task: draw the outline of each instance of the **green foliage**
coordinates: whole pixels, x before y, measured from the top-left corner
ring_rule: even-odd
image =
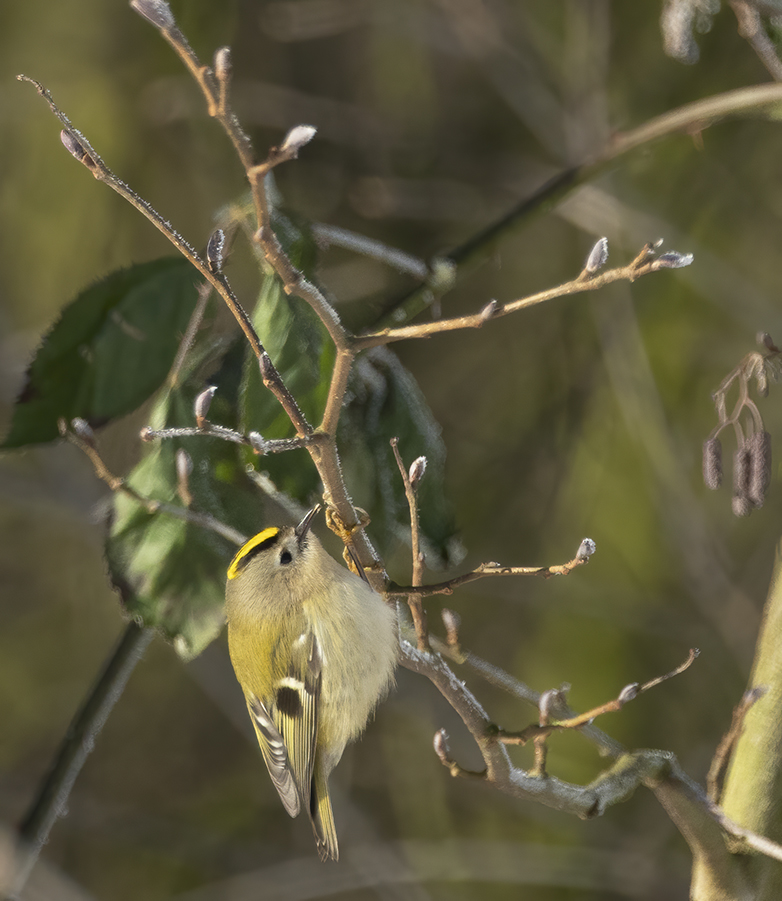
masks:
[[[153,395],[169,371],[198,296],[192,268],[186,261],[164,259],[115,273],[82,293],[66,309],[41,346],[30,369],[27,386],[17,404],[7,446],[15,447],[56,437],[58,419],[82,418],[98,426],[130,411]],[[414,380],[389,350],[379,349],[366,356],[354,370],[340,435],[349,487],[373,517],[373,536],[387,553],[409,529],[402,484],[394,465],[388,440],[397,435],[407,456],[427,455],[430,469],[422,489],[422,526],[432,563],[447,561],[454,520],[443,494],[444,449],[438,426]],[[186,660],[198,654],[216,637],[223,625],[224,572],[236,548],[212,530],[167,512],[151,513],[129,494],[117,493],[106,548],[110,575],[127,611],[148,626],[158,627]],[[245,433],[255,429],[269,439],[290,437],[293,430],[285,412],[263,385],[255,356],[244,341],[215,343],[203,328],[183,364],[160,392],[148,421],[153,430],[194,426],[193,400],[205,386],[205,371],[218,389],[211,417]],[[245,465],[256,465],[256,456],[246,447],[202,436],[169,438],[145,446],[143,458],[128,476],[128,484],[141,497],[168,505],[179,506],[176,460],[180,448],[193,461],[189,484],[194,510],[250,535],[261,526],[260,501],[245,472]],[[317,424],[325,407],[335,355],[334,346],[318,316],[302,299],[285,295],[279,279],[262,267],[262,289],[251,317],[261,340],[308,420]],[[316,470],[303,450],[262,460],[278,488],[305,503],[321,491]],[[309,278],[314,271],[317,249],[307,229],[276,211],[274,224],[287,253]]]
[[[218,635],[223,625],[224,572],[236,548],[219,535],[196,524],[162,513],[150,514],[136,500],[124,494],[117,494],[106,549],[111,578],[121,595],[125,609],[148,625],[159,627],[185,660],[197,655]],[[193,437],[168,439],[154,444],[128,477],[128,484],[142,496],[172,504],[181,504],[177,496],[176,455],[180,448],[186,451],[194,465],[188,482],[198,511],[208,513],[223,522],[242,522],[250,531],[257,512],[251,488],[239,464],[234,446],[214,439]],[[191,425],[196,379],[182,386],[163,391],[156,403],[149,423],[154,428]]]
[[[408,465],[419,455],[427,457],[427,472],[419,491],[421,532],[427,543],[427,559],[430,566],[445,566],[459,561],[453,559],[456,546],[454,541],[455,525],[452,509],[446,498],[444,480],[445,447],[441,435],[441,430],[416,381],[388,348],[380,347],[359,358],[352,374],[349,387],[351,393],[341,419],[338,437],[345,477],[359,504],[371,513],[373,537],[387,553],[401,538],[409,537],[409,516],[403,486],[390,445],[390,439],[397,436],[403,457]]]
[[[26,382],[14,409],[11,428],[3,447],[12,448],[49,441],[58,437],[58,420],[80,417],[97,426],[136,409],[160,386],[172,363],[182,333],[193,310],[197,295],[194,270],[187,261],[177,258],[165,258],[112,273],[79,294],[65,309],[43,340],[28,371]]]

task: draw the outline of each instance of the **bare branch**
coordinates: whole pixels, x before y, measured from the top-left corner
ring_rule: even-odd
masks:
[[[153,499],[140,494],[121,477],[114,475],[108,468],[101,457],[95,445],[83,437],[83,430],[79,420],[75,420],[70,430],[64,420],[60,420],[60,434],[85,454],[92,464],[97,477],[107,484],[112,492],[121,492],[134,500],[149,513],[159,513],[192,523],[220,535],[240,547],[246,540],[246,536],[208,514],[199,512]]]
[[[503,566],[498,563],[488,563],[482,564],[474,570],[443,582],[422,586],[399,586],[392,583],[387,590],[390,595],[406,595],[418,593],[422,596],[442,594],[452,594],[455,588],[485,577],[496,576],[504,576],[531,575],[546,578],[559,575],[567,575],[574,569],[587,563],[595,550],[595,543],[589,538],[583,540],[576,555],[565,564],[537,567],[519,567]]]
[[[641,685],[634,683],[625,686],[616,698],[583,713],[569,716],[562,715],[565,699],[563,690],[552,690],[541,695],[538,704],[540,712],[539,724],[529,726],[519,732],[500,731],[497,736],[498,740],[506,744],[524,745],[530,740],[549,736],[552,732],[570,729],[579,729],[592,723],[597,717],[607,713],[620,711],[626,703],[633,700],[643,693],[669,679],[684,672],[694,661],[700,652],[696,649],[691,649],[687,658],[682,664],[664,675],[651,680]]]
[[[576,278],[559,286],[502,305],[495,301],[475,314],[396,328],[388,328],[374,333],[358,336],[354,342],[356,348],[361,349],[412,338],[427,338],[442,332],[482,327],[487,321],[494,320],[555,298],[596,290],[616,281],[634,281],[643,276],[661,269],[678,268],[689,265],[692,261],[692,255],[673,251],[656,256],[657,244],[649,243],[630,264],[598,273],[598,262],[607,254],[598,254],[595,260],[588,259],[586,267]],[[600,249],[600,241],[596,247]]]
[[[737,18],[739,34],[748,42],[773,79],[778,82],[782,82],[782,63],[779,58],[774,44],[766,32],[762,23],[761,16],[757,9],[746,0],[728,0]]]
[[[421,586],[423,578],[425,559],[421,549],[420,528],[416,491],[408,471],[405,466],[398,448],[398,438],[392,438],[390,442],[402,480],[410,513],[411,531],[412,566],[412,580],[413,586]],[[407,598],[415,626],[418,646],[419,651],[429,651],[429,642],[426,618],[420,593],[410,593]]]
[[[213,270],[211,266],[199,256],[189,243],[145,200],[138,195],[112,172],[93,149],[85,137],[73,126],[68,118],[55,104],[49,91],[38,82],[21,74],[18,79],[32,84],[47,102],[51,110],[64,126],[66,131],[64,142],[69,151],[92,172],[96,179],[105,183],[136,208],[159,229],[219,293],[237,320],[261,366],[265,385],[270,388],[289,415],[300,436],[310,434],[312,430],[285,387],[281,377],[274,367],[264,349],[248,315],[233,293],[224,275]]]
[[[730,727],[721,740],[714,755],[707,777],[706,785],[708,797],[715,803],[719,802],[723,784],[734,748],[743,731],[745,717],[754,704],[765,695],[768,689],[764,686],[757,686],[745,692],[739,704],[734,708]]]
[[[632,130],[613,135],[602,150],[575,166],[556,175],[483,230],[449,253],[447,258],[457,269],[462,279],[479,263],[488,257],[501,239],[529,224],[535,217],[555,207],[581,186],[593,180],[610,168],[625,154],[667,136],[701,131],[726,117],[773,107],[782,100],[782,84],[763,84],[729,91],[686,104],[651,119]],[[408,321],[431,304],[431,291],[427,285],[417,288],[404,297],[383,315],[383,324],[392,325],[401,321]]]
[[[430,268],[425,261],[405,252],[363,235],[326,223],[313,223],[311,232],[320,246],[337,246],[374,259],[422,281],[426,279],[430,272]]]
[[[280,145],[270,149],[265,160],[258,162],[251,142],[230,106],[231,61],[229,47],[219,49],[215,58],[215,69],[203,66],[179,29],[169,22],[156,21],[148,17],[184,63],[200,88],[206,101],[208,113],[218,121],[233,145],[251,187],[257,222],[256,241],[282,282],[286,293],[295,294],[305,300],[317,313],[338,349],[348,349],[349,338],[336,313],[321,292],[297,270],[283,249],[272,229],[265,183],[266,176],[278,165],[296,158],[301,147],[314,137],[315,130],[312,126],[300,125],[290,130]]]

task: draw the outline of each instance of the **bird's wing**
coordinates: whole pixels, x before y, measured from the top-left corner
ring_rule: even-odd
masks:
[[[246,698],[248,708],[256,733],[261,751],[270,776],[286,810],[291,817],[297,817],[301,808],[301,799],[285,741],[266,708],[259,698],[249,693]]]
[[[275,695],[272,708],[275,723],[287,749],[290,764],[304,807],[309,808],[318,731],[318,719],[321,688],[322,658],[317,640],[311,632],[307,631],[294,642],[288,674],[275,684]]]

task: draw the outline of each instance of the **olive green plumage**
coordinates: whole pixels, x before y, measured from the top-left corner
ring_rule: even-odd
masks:
[[[394,612],[368,584],[332,558],[309,528],[317,507],[295,528],[269,528],[257,534],[240,549],[229,567],[226,594],[229,649],[236,676],[242,687],[266,766],[287,812],[295,818],[303,808],[309,813],[321,859],[338,859],[338,845],[327,780],[349,741],[358,737],[375,707],[392,684],[397,648],[397,637]]]

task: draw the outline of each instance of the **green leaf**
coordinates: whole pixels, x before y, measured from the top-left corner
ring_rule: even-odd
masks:
[[[223,606],[226,569],[237,547],[219,534],[161,512],[149,514],[138,502],[124,494],[116,494],[114,502],[114,516],[107,541],[106,552],[111,578],[121,595],[127,611],[148,625],[160,628],[184,660],[196,656],[219,634],[224,622]],[[207,437],[168,439],[149,446],[149,451],[128,477],[128,484],[143,496],[181,507],[177,493],[176,454],[179,447],[187,451],[194,465],[188,482],[197,511],[208,514],[250,536],[258,527],[260,505],[257,494],[246,477],[234,445]],[[192,384],[164,392],[156,403],[149,424],[154,428],[193,425],[193,401],[200,387]]]
[[[390,445],[391,438],[398,437],[400,454],[408,467],[421,454],[427,458],[427,469],[418,493],[421,530],[429,565],[442,567],[457,564],[463,555],[456,535],[453,511],[447,499],[444,480],[445,450],[440,428],[414,378],[388,348],[378,347],[359,357],[351,375],[349,393],[338,431],[338,444],[346,483],[357,504],[369,512],[372,520],[370,531],[385,556],[402,540],[409,542],[410,520],[402,482]]]
[[[198,276],[190,264],[182,258],[165,258],[115,272],[80,293],[67,307],[42,342],[28,370],[26,382],[14,409],[11,428],[3,446],[9,448],[50,441],[58,437],[58,419],[81,417],[95,426],[134,410],[160,387],[171,365],[196,301]]]

